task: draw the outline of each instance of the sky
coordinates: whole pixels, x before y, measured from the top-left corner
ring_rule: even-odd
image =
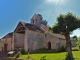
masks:
[[[16,27],[19,22],[19,21],[23,21],[29,23],[30,23],[30,20],[32,16],[36,13],[37,14],[41,14],[43,17],[43,19],[48,21],[48,25],[51,26],[53,26],[56,21],[57,16],[60,14],[66,14],[67,12],[71,12],[79,17],[80,17],[80,0],[0,0],[0,38],[1,38],[7,34],[7,33],[12,32],[14,31]],[[75,30],[71,36],[78,35],[76,36],[80,36],[80,30]],[[59,3],[58,7],[57,5],[58,3],[59,1]],[[55,7],[57,6],[57,8]]]

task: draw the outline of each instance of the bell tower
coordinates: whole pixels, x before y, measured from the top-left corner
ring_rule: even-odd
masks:
[[[32,18],[31,17],[31,22],[30,23],[37,26],[38,27],[42,26],[41,25],[42,16],[38,14],[34,14]]]

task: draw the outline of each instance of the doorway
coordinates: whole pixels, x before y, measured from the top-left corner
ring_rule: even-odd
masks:
[[[4,44],[4,52],[8,51],[7,50],[7,44]]]
[[[48,49],[51,50],[51,42],[48,42]]]

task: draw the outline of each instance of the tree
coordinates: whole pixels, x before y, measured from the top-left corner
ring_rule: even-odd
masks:
[[[37,14],[37,15],[42,17],[41,20],[41,24],[46,25],[46,27],[48,22],[45,20],[43,20],[43,18],[41,14]]]
[[[76,35],[72,37],[75,41],[76,40],[77,43],[78,39]]]
[[[76,46],[80,46],[80,37],[78,37],[77,40],[76,44],[78,45]]]
[[[36,14],[39,16],[41,16],[41,21],[43,18],[41,14],[40,14]]]
[[[61,14],[57,17],[57,21],[54,26],[53,26],[51,30],[53,31],[51,32],[62,34],[65,36],[66,42],[66,46],[68,54],[68,56],[73,57],[72,50],[71,52],[71,47],[70,34],[72,32],[78,28],[80,27],[80,20],[77,16],[70,12],[66,13],[68,14]]]
[[[41,20],[41,24],[48,26],[47,25],[47,21],[45,20]]]

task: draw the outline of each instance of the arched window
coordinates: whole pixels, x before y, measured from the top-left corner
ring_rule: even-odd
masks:
[[[48,49],[51,50],[51,42],[48,42]]]

